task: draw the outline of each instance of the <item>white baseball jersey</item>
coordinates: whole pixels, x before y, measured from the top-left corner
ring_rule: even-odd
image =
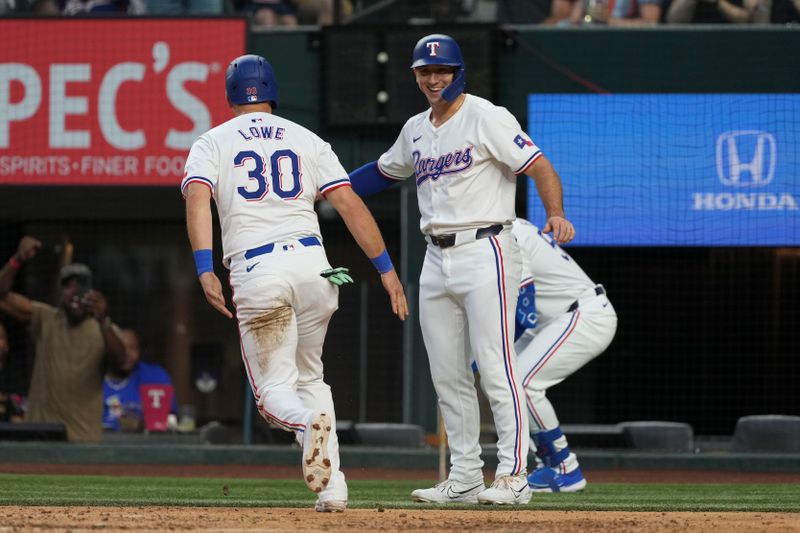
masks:
[[[267,421],[296,434],[297,441],[307,448],[305,431],[315,412],[320,410],[328,414],[335,425],[335,413],[330,388],[323,380],[322,349],[329,321],[338,304],[338,288],[318,274],[330,266],[323,247],[314,202],[320,195],[350,183],[348,176],[328,144],[307,129],[284,118],[266,112],[242,114],[203,134],[191,148],[181,186],[182,192],[191,183],[202,183],[210,187],[219,212],[225,265],[229,268],[243,361],[259,412]],[[347,500],[345,477],[339,470],[338,441],[334,431],[328,440],[328,452],[331,465],[331,482],[319,494],[319,498]]]
[[[466,94],[462,107],[441,126],[435,127],[429,119],[430,109],[407,120],[395,144],[379,158],[378,164],[380,171],[391,179],[403,180],[411,175],[415,175],[421,217],[420,226],[422,233],[437,235],[498,224],[510,224],[515,218],[516,176],[522,173],[543,154],[523,131],[517,120],[505,109],[477,96]]]
[[[513,222],[512,231],[521,250],[523,267],[521,286],[531,282],[535,283],[535,304],[537,315],[538,330],[555,317],[563,314],[584,292],[597,286],[581,268],[553,239],[550,235],[542,233],[539,228],[524,219],[517,219]]]
[[[190,182],[199,182],[208,185],[212,190],[222,226],[222,241],[225,265],[229,266],[233,255],[264,244],[310,236],[321,238],[319,224],[313,205],[318,196],[341,186],[350,185],[348,176],[329,144],[307,129],[284,118],[268,113],[247,113],[234,118],[212,129],[197,139],[190,150],[181,187],[182,192]]]

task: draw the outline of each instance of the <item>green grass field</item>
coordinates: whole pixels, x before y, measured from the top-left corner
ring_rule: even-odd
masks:
[[[0,474],[0,505],[87,505],[116,506],[159,505],[184,506],[291,507],[308,507],[316,499],[299,480],[132,477]],[[558,495],[536,494],[529,505],[529,509],[554,510],[684,511],[800,512],[800,484],[753,484],[593,483],[583,493]],[[418,481],[357,481],[349,481],[350,508],[432,508],[436,506],[411,502],[409,495],[412,490],[427,485]],[[475,509],[475,506],[447,506],[447,508]]]

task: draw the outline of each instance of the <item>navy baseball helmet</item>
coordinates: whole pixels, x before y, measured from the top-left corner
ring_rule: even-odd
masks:
[[[271,64],[264,58],[257,55],[244,55],[235,59],[229,64],[226,74],[226,96],[230,104],[250,104],[269,101],[273,108],[277,108],[279,99],[278,85]]]
[[[411,69],[427,65],[443,65],[456,67],[453,80],[442,92],[442,97],[449,102],[454,101],[465,89],[466,84],[465,77],[465,63],[459,45],[452,37],[442,34],[431,34],[419,40],[414,48]]]

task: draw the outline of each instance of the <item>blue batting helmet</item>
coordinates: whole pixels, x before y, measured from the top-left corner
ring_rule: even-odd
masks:
[[[257,55],[243,55],[233,60],[228,66],[226,74],[226,97],[231,104],[249,104],[269,101],[273,108],[277,108],[279,97],[278,86],[272,66],[265,58]]]
[[[465,89],[465,65],[459,45],[452,37],[442,34],[431,34],[419,40],[414,48],[411,69],[427,65],[443,65],[456,67],[453,80],[442,92],[442,98],[449,102],[455,100]]]

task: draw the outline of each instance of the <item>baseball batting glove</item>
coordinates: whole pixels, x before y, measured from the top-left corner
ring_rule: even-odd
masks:
[[[344,267],[338,267],[336,268],[326,269],[319,274],[335,285],[339,286],[353,282],[352,277],[348,275],[349,269]]]

